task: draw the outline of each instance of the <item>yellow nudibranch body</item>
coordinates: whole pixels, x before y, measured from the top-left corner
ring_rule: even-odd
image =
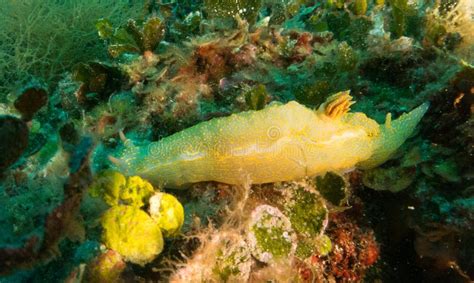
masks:
[[[388,113],[386,124],[380,125],[361,112],[348,113],[352,98],[348,91],[338,93],[332,96],[315,111],[293,101],[282,105],[270,105],[260,111],[248,111],[221,118],[217,118],[201,123],[146,146],[137,146],[129,145],[120,158],[129,174],[139,175],[156,184],[177,188],[187,184],[205,181],[214,181],[231,184],[253,183],[257,184],[293,180],[324,173],[328,171],[345,171],[355,168],[372,168],[386,161],[395,150],[410,136],[428,108],[426,103],[393,121]]]

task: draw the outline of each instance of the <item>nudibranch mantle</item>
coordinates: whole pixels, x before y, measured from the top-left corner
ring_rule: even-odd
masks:
[[[258,111],[248,111],[221,118],[217,118],[201,123],[165,138],[142,146],[133,146],[130,141],[119,158],[128,174],[138,175],[156,184],[177,188],[187,184],[205,181],[214,181],[231,184],[255,183],[254,184],[293,180],[324,173],[328,171],[345,171],[356,167],[363,168],[372,168],[386,161],[395,150],[410,136],[428,108],[427,102],[392,122],[389,114],[385,124],[381,125],[369,118],[363,113],[350,113],[349,108],[353,103],[348,91],[338,93],[332,96],[315,111],[293,101],[283,104],[275,104]]]

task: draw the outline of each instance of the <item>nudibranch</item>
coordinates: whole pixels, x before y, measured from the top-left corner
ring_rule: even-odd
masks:
[[[174,188],[182,187],[187,184],[205,181],[214,181],[231,184],[251,183],[256,184],[293,180],[324,173],[328,171],[345,171],[355,168],[373,168],[386,161],[395,150],[411,135],[428,108],[427,102],[391,122],[391,115],[387,114],[386,123],[381,125],[360,112],[354,113],[348,112],[353,102],[348,90],[331,96],[316,110],[310,109],[294,101],[283,104],[275,104],[258,111],[248,111],[206,121],[162,139],[142,146],[136,146],[127,140],[125,149],[118,158],[129,174],[138,175],[154,183]]]

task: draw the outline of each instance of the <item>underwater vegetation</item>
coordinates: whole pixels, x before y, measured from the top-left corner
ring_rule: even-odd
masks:
[[[451,282],[471,282],[474,278],[474,119],[474,5],[468,0],[415,1],[399,0],[294,0],[112,1],[0,0],[0,282]]]
[[[74,64],[90,60],[105,59],[102,45],[94,26],[98,18],[105,17],[114,23],[120,23],[123,19],[141,17],[142,4],[131,5],[125,0],[112,2],[103,0],[83,1],[32,0],[10,1],[1,1],[0,18],[1,34],[2,40],[0,44],[0,89],[5,93],[23,85],[33,78],[39,78],[50,84],[59,80],[65,71],[69,71]],[[3,103],[5,97],[1,97]]]

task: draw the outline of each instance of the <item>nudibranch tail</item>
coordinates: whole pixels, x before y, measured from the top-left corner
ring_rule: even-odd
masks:
[[[387,161],[390,157],[413,133],[417,125],[429,108],[429,104],[427,101],[410,112],[402,115],[397,119],[391,122],[391,115],[387,115],[387,120],[385,124],[380,126],[380,131],[379,135],[374,142],[374,150],[372,155],[369,159],[359,163],[356,167],[363,169],[368,169],[373,168]]]

